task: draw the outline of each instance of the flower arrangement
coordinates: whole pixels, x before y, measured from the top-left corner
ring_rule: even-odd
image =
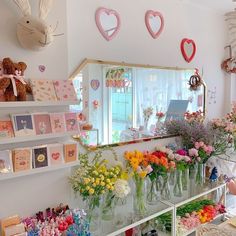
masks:
[[[204,142],[200,141],[201,142],[195,142],[194,147],[188,150],[189,156],[193,158],[195,161],[196,162],[205,164],[207,161],[213,153],[214,151],[214,147],[210,145],[206,145]]]
[[[160,111],[158,112],[156,112],[156,117],[159,123],[165,116],[165,113]]]
[[[184,115],[185,119],[188,123],[192,123],[197,122],[202,123],[204,120],[204,114],[200,109],[199,111],[193,112],[186,112]]]
[[[148,122],[150,118],[153,114],[153,108],[152,107],[148,107],[144,109],[143,110],[144,122],[145,128],[147,128]]]
[[[86,218],[86,214],[83,210],[75,209],[71,210],[67,209],[63,211],[58,214],[52,209],[48,208],[45,213],[41,212],[37,213],[35,216],[23,219],[23,222],[25,226],[28,236],[45,236],[52,235],[56,236],[67,235],[90,236],[89,228],[89,224]]]
[[[126,151],[124,155],[129,171],[133,177],[134,182],[135,186],[134,199],[133,203],[134,205],[134,209],[136,212],[136,214],[141,216],[145,215],[146,211],[145,187],[145,183],[144,180],[147,175],[153,171],[153,170],[151,166],[148,161],[147,157],[144,153],[137,150],[133,151],[127,152]]]
[[[81,165],[69,179],[69,181],[75,193],[79,193],[83,200],[87,201],[89,218],[90,218],[94,210],[100,206],[100,201],[102,196],[104,196],[108,193],[113,196],[113,192],[115,189],[116,183],[120,178],[122,173],[122,169],[121,165],[109,166],[108,160],[102,159],[102,152],[97,152],[91,162],[89,162],[89,158],[88,154],[81,154],[79,157]]]

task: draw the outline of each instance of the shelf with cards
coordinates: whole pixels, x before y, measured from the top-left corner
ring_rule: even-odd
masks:
[[[73,167],[79,165],[79,161],[75,161],[73,162],[65,163],[52,166],[43,167],[39,168],[36,168],[29,170],[17,172],[13,172],[9,173],[0,174],[0,181],[17,178],[25,176],[28,176],[36,174],[40,174],[42,173],[54,171],[67,168]]]
[[[78,131],[74,131],[72,132],[56,133],[41,135],[27,136],[23,136],[15,137],[4,139],[0,139],[0,145],[3,145],[17,143],[21,143],[33,141],[45,140],[50,139],[54,139],[68,136],[72,136],[78,134]]]
[[[80,101],[27,101],[23,102],[17,101],[19,102],[0,102],[0,109],[3,108],[8,108],[31,107],[41,107],[58,106],[64,106],[75,105],[79,105]]]

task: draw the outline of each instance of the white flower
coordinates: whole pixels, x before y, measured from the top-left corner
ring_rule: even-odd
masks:
[[[120,198],[124,198],[129,194],[131,190],[129,186],[128,181],[122,179],[118,179],[114,184],[114,193],[116,197]]]

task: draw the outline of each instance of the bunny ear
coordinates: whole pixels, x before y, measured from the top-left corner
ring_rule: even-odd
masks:
[[[15,4],[19,7],[22,12],[24,16],[31,15],[31,8],[28,0],[14,0]]]
[[[40,0],[39,7],[39,16],[41,19],[45,19],[50,11],[52,7],[54,1],[52,0]]]

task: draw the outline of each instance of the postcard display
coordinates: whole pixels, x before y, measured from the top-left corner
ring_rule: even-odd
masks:
[[[71,191],[68,182],[68,177],[71,173],[71,169],[78,164],[78,144],[73,140],[72,135],[79,134],[79,129],[75,113],[70,112],[70,105],[74,105],[78,104],[78,100],[70,94],[68,98],[65,95],[57,96],[58,91],[61,91],[60,86],[60,82],[55,81],[57,88],[50,99],[50,94],[40,94],[34,91],[38,89],[37,83],[45,89],[45,82],[36,81],[32,83],[34,99],[36,101],[18,102],[0,102],[0,206],[0,219],[10,215],[19,214],[23,216],[32,214],[38,210],[61,203],[68,203],[73,207]],[[53,89],[52,83],[48,88]],[[66,82],[62,81],[63,87]]]

